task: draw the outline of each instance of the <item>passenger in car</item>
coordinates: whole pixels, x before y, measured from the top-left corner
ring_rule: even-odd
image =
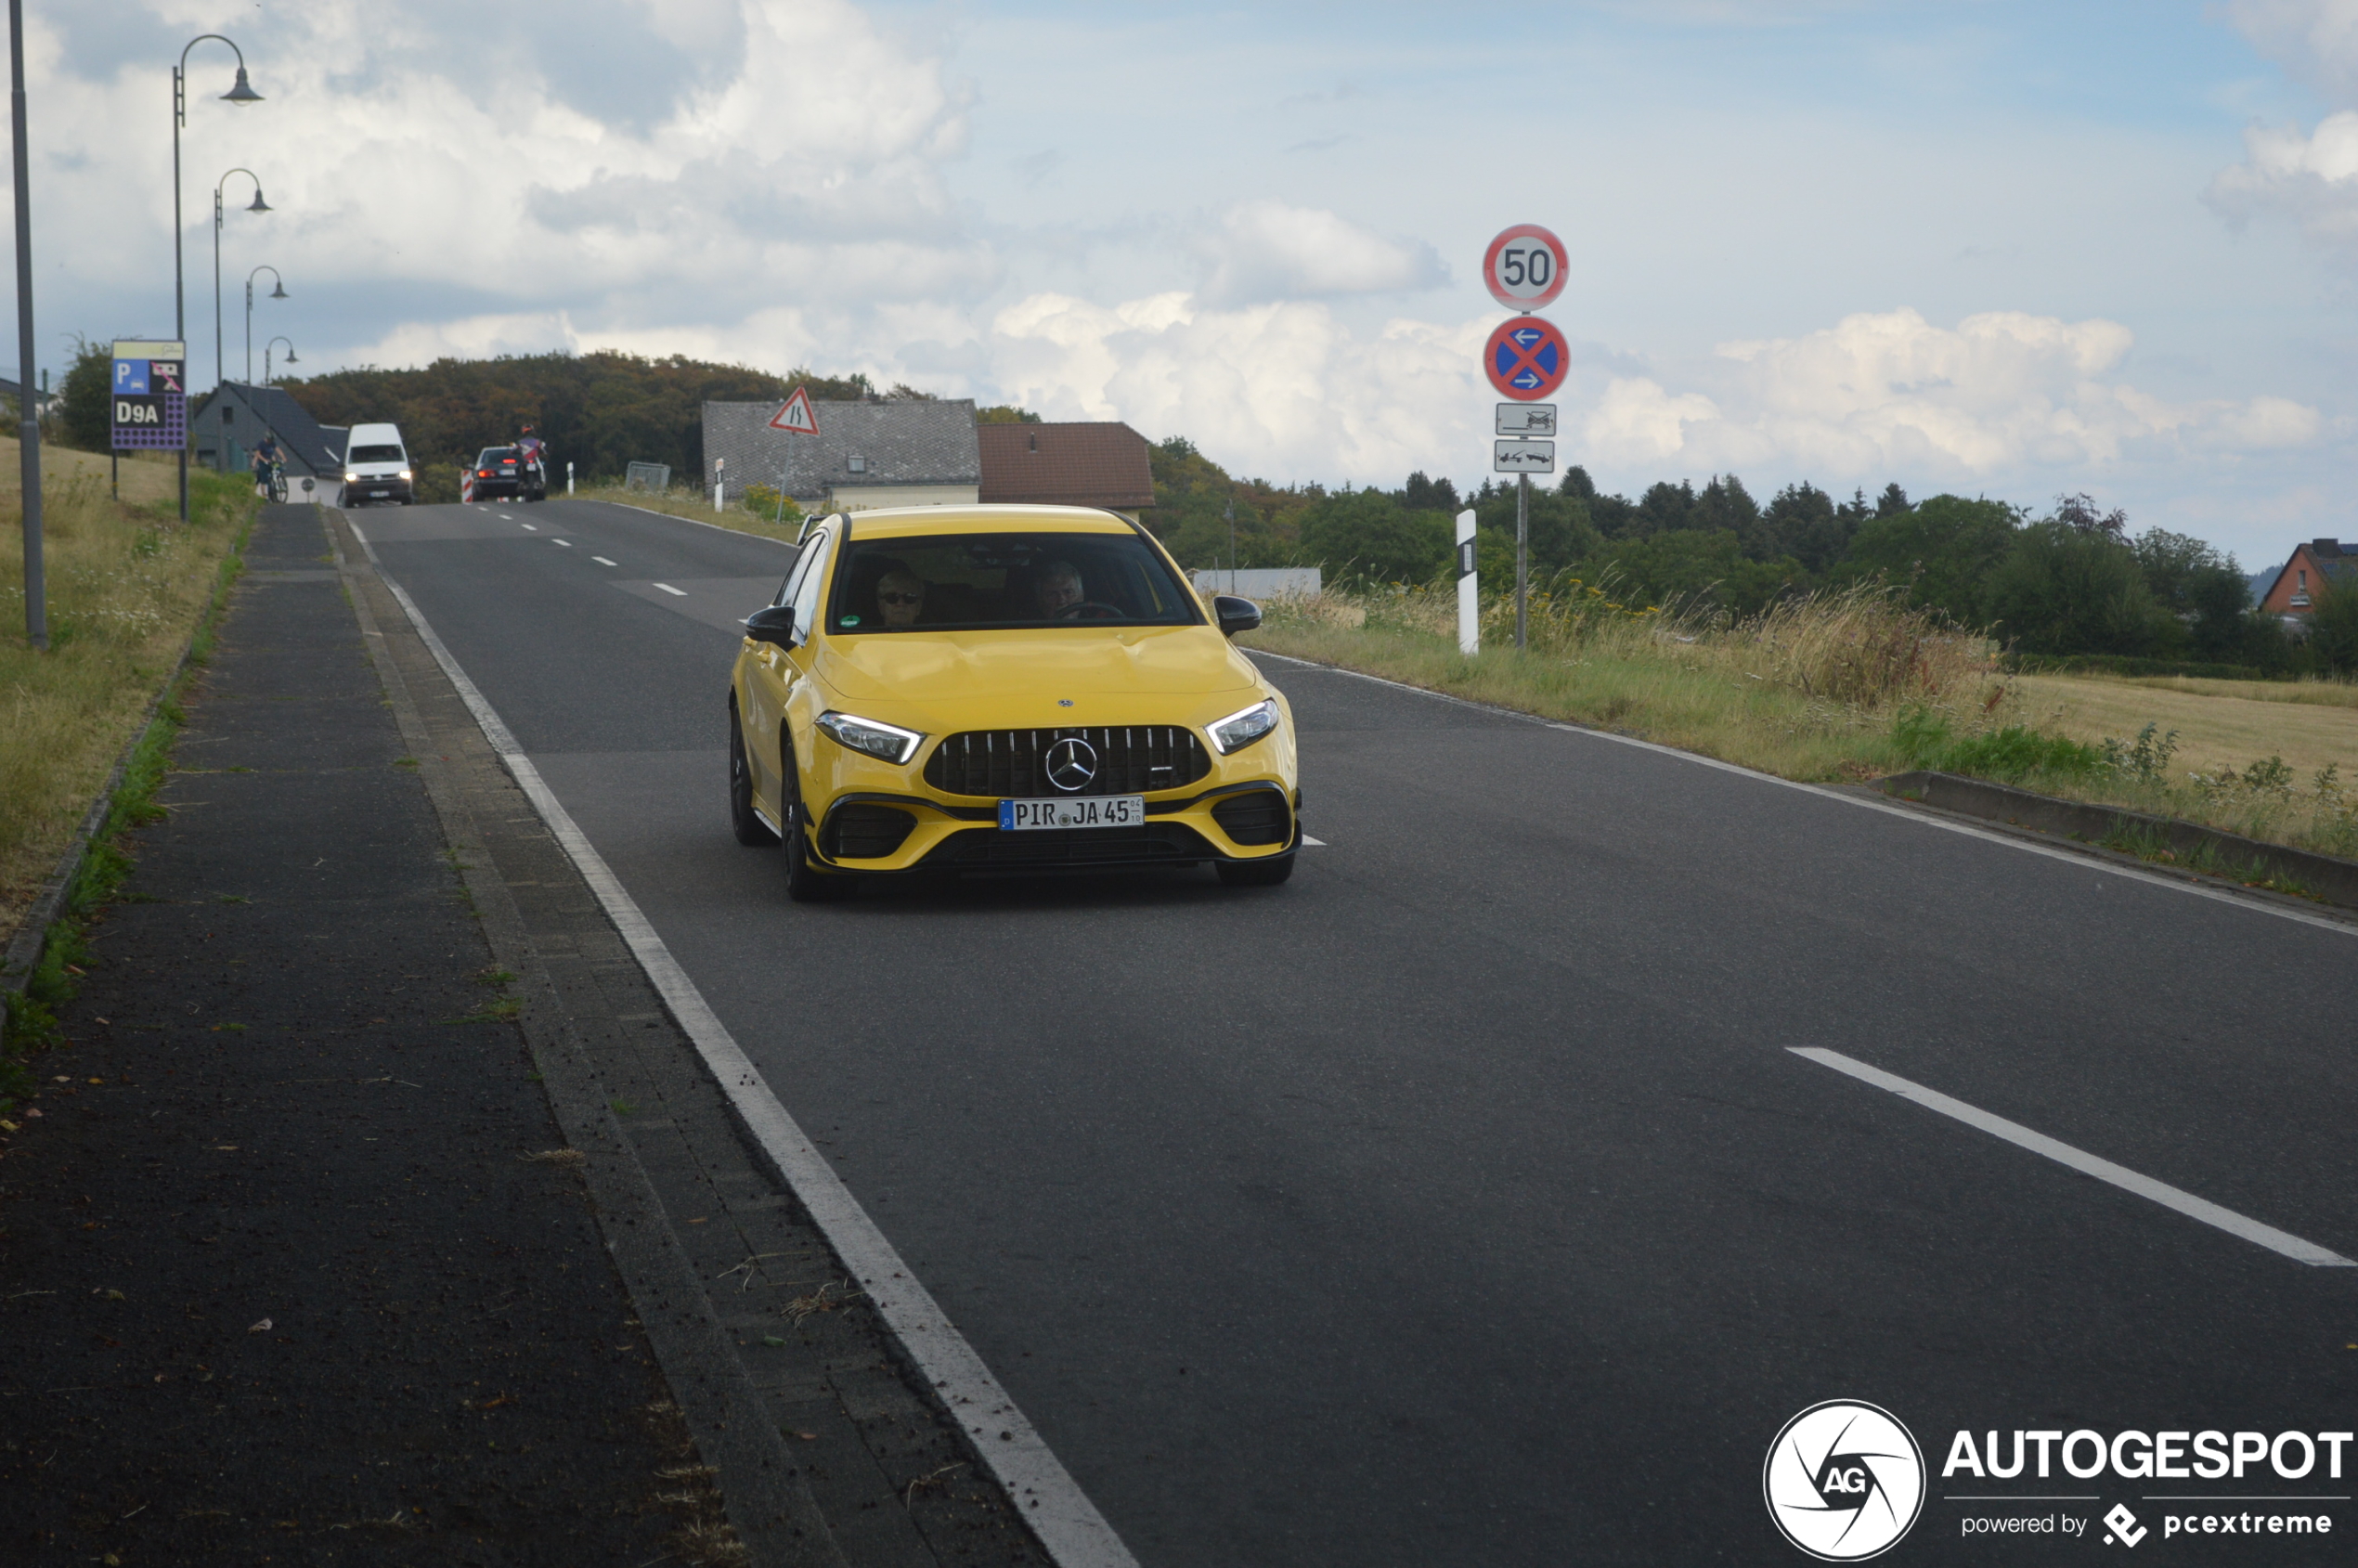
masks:
[[[877,604],[886,629],[904,629],[915,624],[924,606],[927,584],[908,568],[896,565],[879,579],[876,590]]]
[[[1069,608],[1084,601],[1085,593],[1080,571],[1069,561],[1056,560],[1043,564],[1034,574],[1034,593],[1040,615],[1044,618],[1060,618]]]

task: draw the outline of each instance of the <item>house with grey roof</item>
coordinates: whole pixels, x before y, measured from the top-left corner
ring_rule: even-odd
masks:
[[[347,430],[321,425],[281,388],[226,382],[193,401],[188,416],[188,427],[196,461],[226,473],[246,467],[265,434],[274,434],[286,455],[285,472],[292,479],[309,477],[331,486],[341,486]]]
[[[703,406],[704,486],[719,483],[733,497],[756,483],[781,489],[808,512],[831,512],[934,504],[972,504],[978,499],[982,473],[972,400],[893,399],[812,403],[817,434],[788,434],[768,428],[778,403],[706,402]]]

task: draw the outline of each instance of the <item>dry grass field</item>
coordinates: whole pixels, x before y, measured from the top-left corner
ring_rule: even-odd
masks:
[[[43,488],[51,651],[38,654],[26,644],[19,445],[0,438],[0,944],[9,939],[209,603],[223,566],[255,508],[252,487],[243,478],[192,472],[190,525],[177,525],[175,467],[167,460],[125,458],[121,466],[122,500],[112,498],[107,457],[45,446]]]
[[[2324,681],[2235,681],[2041,675],[2016,678],[2024,719],[2083,742],[2097,744],[2105,736],[2133,736],[2146,722],[2178,733],[2178,762],[2186,770],[2210,774],[2230,768],[2239,770],[2274,755],[2304,779],[2332,764],[2358,788],[2358,683]]]

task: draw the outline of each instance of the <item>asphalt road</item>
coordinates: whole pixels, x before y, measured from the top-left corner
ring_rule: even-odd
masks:
[[[790,906],[776,855],[735,847],[724,820],[722,735],[733,617],[768,600],[788,560],[778,545],[619,507],[560,503],[363,511],[358,524],[777,1092],[1146,1565],[1798,1562],[1762,1506],[1761,1462],[1785,1419],[1819,1400],[1870,1399],[1907,1421],[1931,1465],[1930,1501],[1898,1561],[2038,1561],[2097,1549],[2096,1537],[1966,1539],[1963,1494],[2075,1495],[2038,1510],[2093,1514],[2159,1493],[2349,1495],[2352,1480],[1943,1482],[1938,1470],[1956,1430],[2348,1429],[2358,1373],[2358,1269],[2308,1266],[1793,1054],[1834,1050],[2346,1256],[2358,1256],[2358,1081],[2350,996],[2358,937],[1626,745],[1304,667],[1269,662],[1298,716],[1311,849],[1283,889],[1226,890],[1207,872],[867,893],[847,906]],[[2291,1543],[2261,1542],[2252,1561],[2310,1561]]]

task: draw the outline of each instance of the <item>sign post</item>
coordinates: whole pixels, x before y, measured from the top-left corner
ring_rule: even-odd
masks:
[[[814,412],[805,385],[797,385],[768,424],[768,428],[788,434],[813,435],[819,434]],[[775,521],[782,524],[784,503],[788,483],[789,463],[782,463],[778,486],[780,495]]]
[[[1476,533],[1478,514],[1471,509],[1460,512],[1456,517],[1458,642],[1462,655],[1471,657],[1479,654],[1479,612]]]
[[[1542,317],[1522,315],[1499,325],[1485,344],[1483,369],[1493,386],[1503,395],[1529,408],[1522,416],[1518,429],[1534,429],[1543,408],[1547,428],[1554,429],[1554,405],[1535,403],[1560,387],[1569,369],[1569,346],[1561,331]],[[1553,471],[1553,442],[1498,441],[1494,449],[1494,471],[1517,473],[1516,643],[1519,650],[1527,646],[1529,473]],[[1494,259],[1515,229],[1493,242]],[[1497,428],[1505,434],[1509,421],[1502,408]],[[1555,287],[1561,288],[1561,271],[1557,272]]]

